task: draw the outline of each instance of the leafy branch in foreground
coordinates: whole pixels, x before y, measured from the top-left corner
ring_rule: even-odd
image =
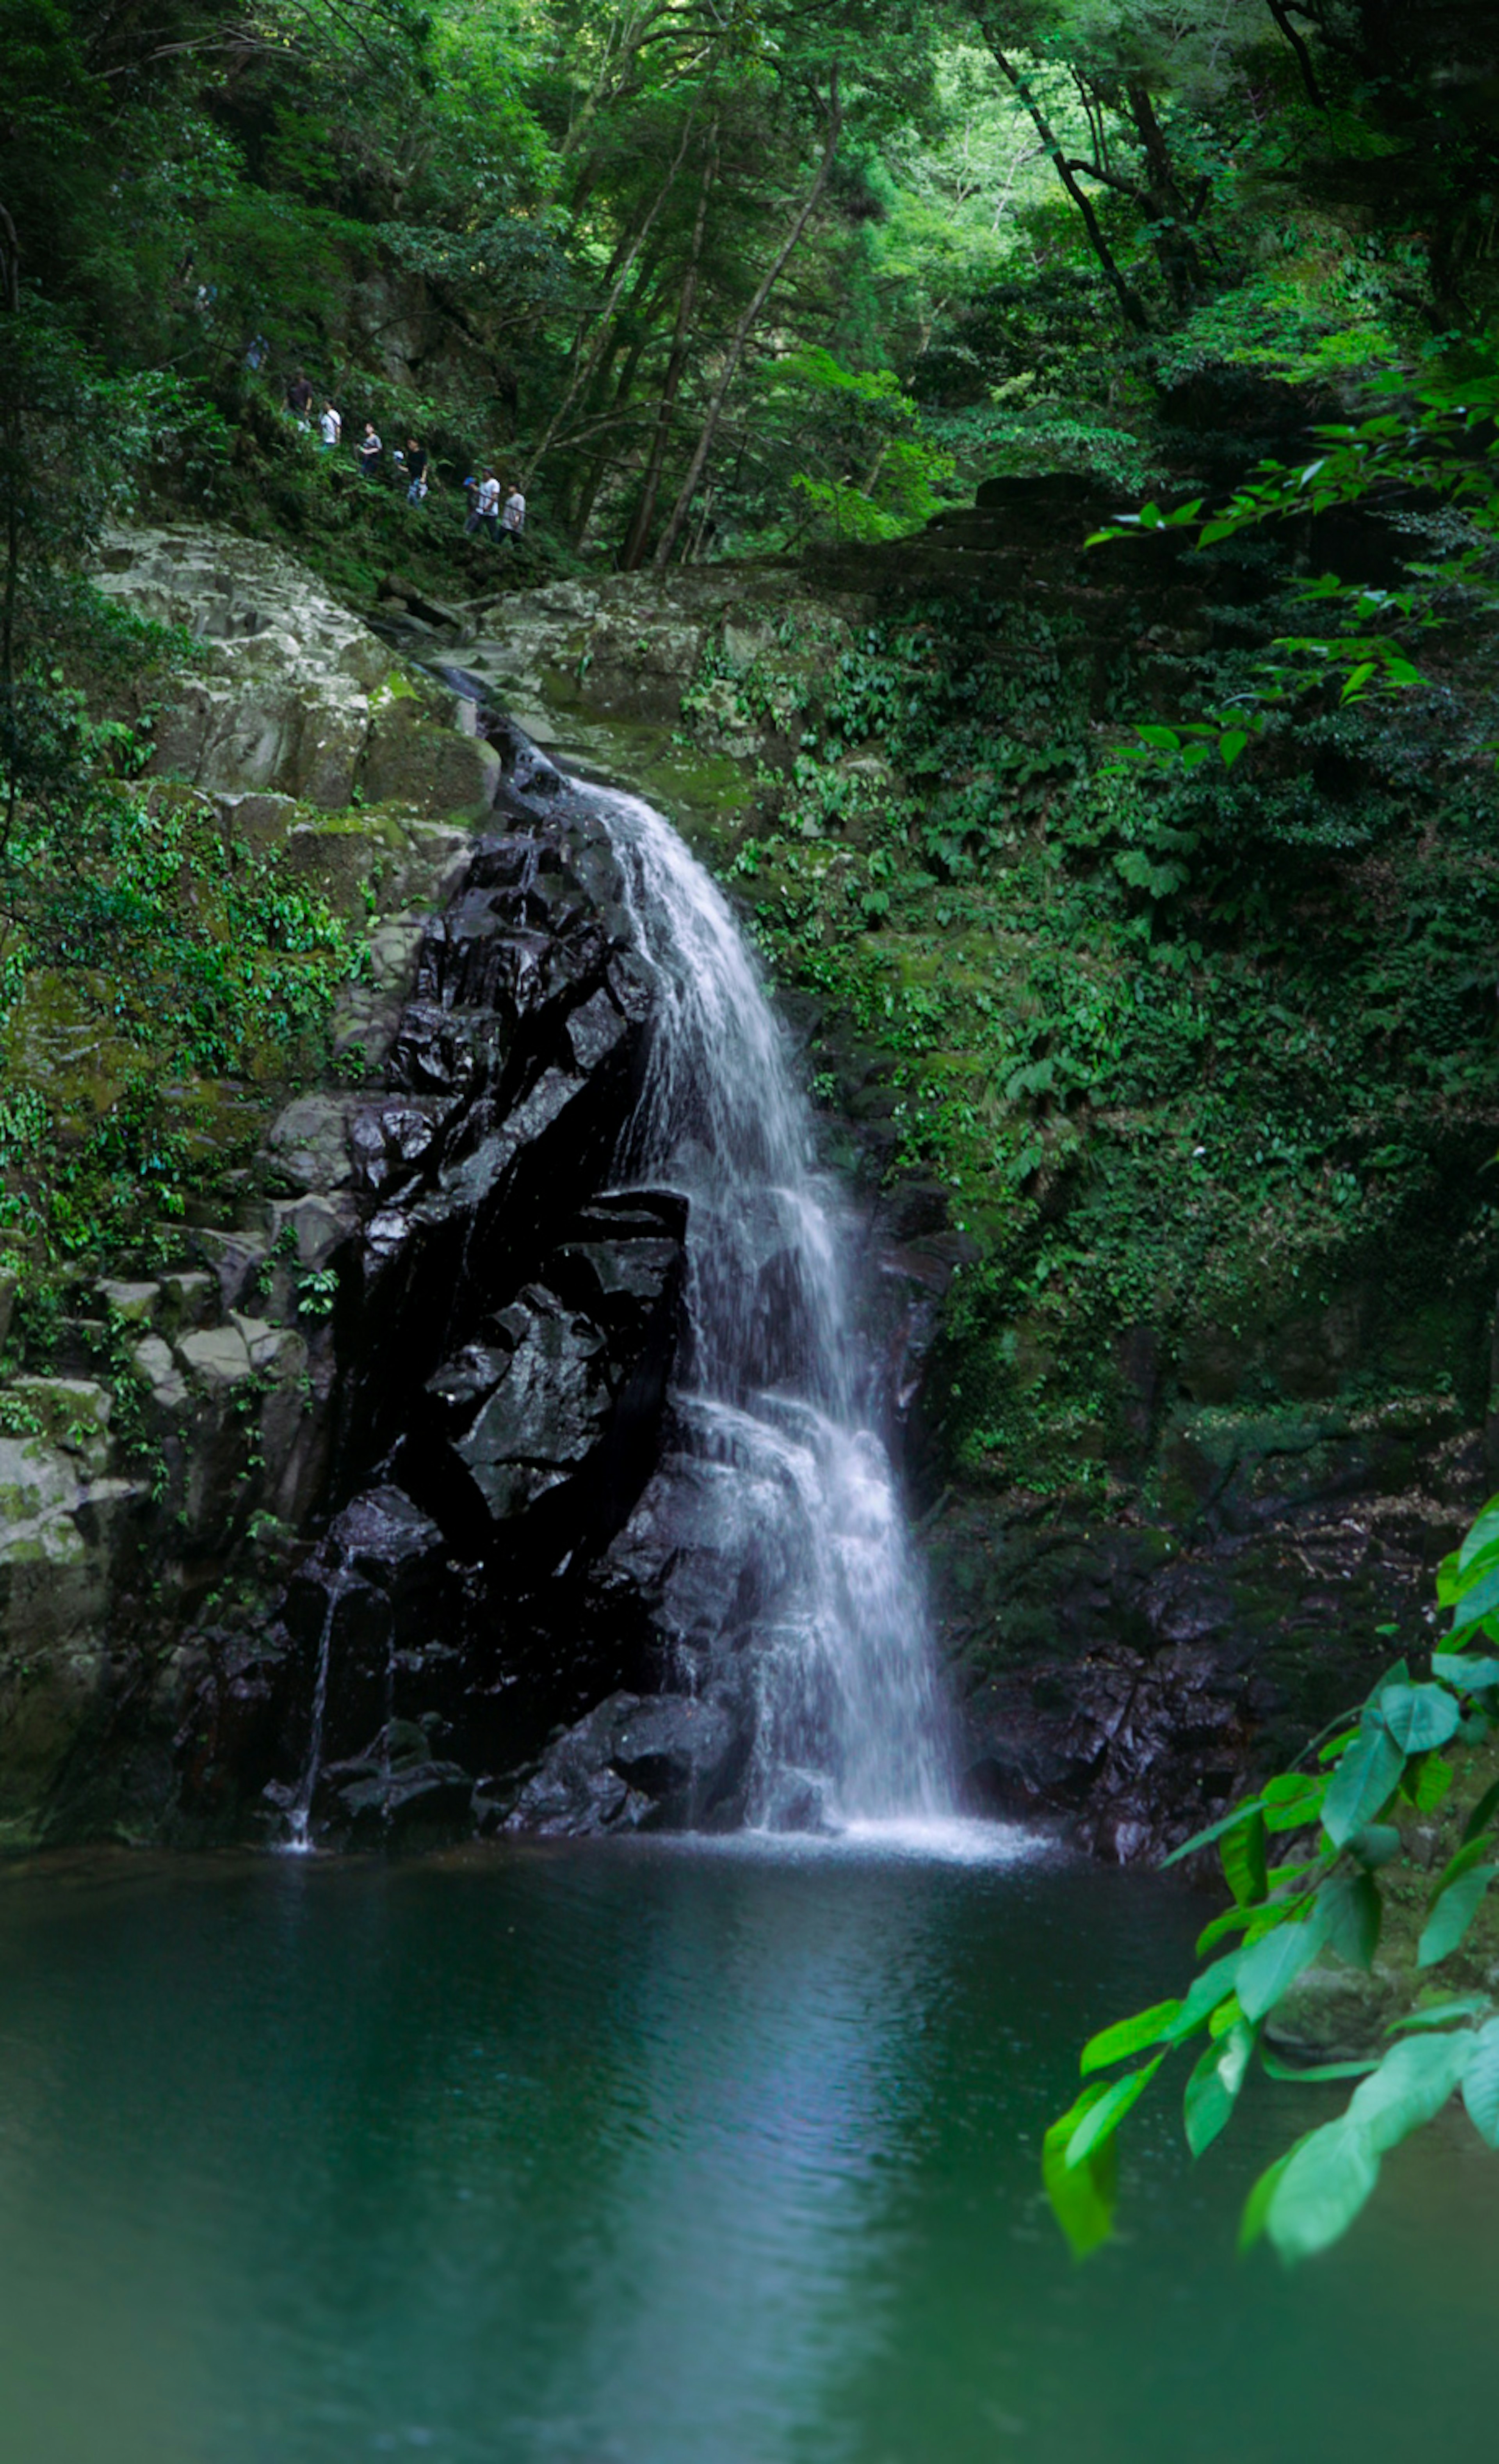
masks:
[[[1241,2248],[1266,2234],[1288,2261],[1309,2256],[1339,2238],[1376,2188],[1383,2156],[1440,2112],[1458,2090],[1483,2141],[1499,2149],[1499,2004],[1487,1992],[1449,1991],[1392,2022],[1383,2057],[1295,2068],[1265,2044],[1268,2021],[1315,1958],[1328,1953],[1356,1969],[1372,1968],[1386,1910],[1380,1876],[1403,1845],[1395,1817],[1405,1808],[1428,1815],[1444,1805],[1454,1779],[1453,1749],[1482,1744],[1499,1721],[1499,1658],[1470,1648],[1480,1638],[1499,1642],[1499,1498],[1493,1499],[1439,1572],[1438,1599],[1453,1618],[1425,1680],[1398,1663],[1337,1734],[1306,1749],[1307,1770],[1287,1771],[1174,1853],[1172,1863],[1215,1843],[1234,1903],[1200,1935],[1198,1958],[1214,1953],[1185,1992],[1103,2030],[1083,2048],[1081,2095],[1046,2134],[1043,2166],[1047,2194],[1075,2255],[1084,2256],[1111,2235],[1116,2204],[1118,2130],[1170,2056],[1204,2038],[1183,2088],[1184,2133],[1196,2157],[1224,2130],[1255,2061],[1274,2079],[1359,2081],[1344,2112],[1300,2139],[1258,2179],[1244,2209]],[[1499,1870],[1499,1779],[1466,1813],[1452,1856],[1429,1882],[1416,1961],[1435,1982],[1460,1950]],[[1285,1837],[1288,1861],[1271,1863],[1272,1842]]]
[[[1158,532],[1195,532],[1194,547],[1201,551],[1269,522],[1311,517],[1366,500],[1402,510],[1414,503],[1450,508],[1466,524],[1462,544],[1438,561],[1409,561],[1410,583],[1398,591],[1350,585],[1329,572],[1297,586],[1296,605],[1339,613],[1340,626],[1275,637],[1252,682],[1201,720],[1136,725],[1137,744],[1122,749],[1113,766],[1197,767],[1215,752],[1229,769],[1276,715],[1332,692],[1339,707],[1425,683],[1406,635],[1431,630],[1457,613],[1499,608],[1493,563],[1499,545],[1499,434],[1494,385],[1460,402],[1441,391],[1418,393],[1408,407],[1352,423],[1322,424],[1312,430],[1321,451],[1303,465],[1267,459],[1223,507],[1204,517],[1201,497],[1166,512],[1150,502],[1091,536],[1088,546]]]

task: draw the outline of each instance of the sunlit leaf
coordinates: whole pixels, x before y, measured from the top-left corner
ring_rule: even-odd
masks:
[[[1195,2066],[1186,2085],[1183,2102],[1184,2122],[1188,2143],[1194,2156],[1201,2155],[1222,2131],[1232,2115],[1255,2044],[1255,2031],[1243,2021],[1237,2021],[1223,2035],[1206,2048]]]
[[[1114,2081],[1080,2120],[1068,2147],[1065,2161],[1070,2169],[1086,2163],[1095,2149],[1113,2135],[1159,2068],[1165,2055],[1157,2055],[1153,2061]]]
[[[1182,2007],[1179,1999],[1171,1999],[1110,2027],[1095,2035],[1084,2048],[1079,2068],[1085,2076],[1162,2040]]]

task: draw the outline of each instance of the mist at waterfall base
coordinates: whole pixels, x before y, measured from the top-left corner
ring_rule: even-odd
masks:
[[[338,2464],[421,2454],[447,2464],[1391,2464],[1429,2444],[1481,2457],[1492,2437],[1491,2325],[1499,2301],[1492,2159],[1458,2120],[1399,2151],[1349,2241],[1296,2274],[1233,2255],[1237,2210],[1256,2170],[1346,2091],[1255,2084],[1236,2129],[1194,2168],[1165,2078],[1131,2123],[1121,2241],[1077,2270],[1040,2203],[1039,2136],[1075,2085],[1077,2046],[1092,2026],[1186,1976],[1200,1911],[1165,1883],[1049,1857],[967,1865],[767,1836],[751,1851],[666,1838],[470,1848],[445,1860],[104,1858],[1,1878],[0,2453],[9,2464]]]

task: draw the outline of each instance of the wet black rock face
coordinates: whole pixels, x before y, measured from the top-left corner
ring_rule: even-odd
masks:
[[[453,1837],[509,1817],[546,1742],[599,1705],[653,1693],[667,1674],[654,1623],[594,1578],[656,1468],[681,1323],[686,1202],[675,1191],[608,1187],[643,1078],[651,1029],[651,989],[633,958],[618,874],[602,827],[529,753],[522,828],[480,843],[459,895],[429,930],[380,1100],[355,1110],[347,1127],[359,1226],[341,1253],[336,1327],[342,1391],[326,1530],[292,1579],[268,1635],[220,1646],[181,1746],[187,1808],[257,1799],[273,1831],[306,1807],[313,1837],[345,1842]],[[665,1815],[703,1793],[675,1746],[663,1744],[606,1795],[629,1798],[629,1819]],[[726,1761],[725,1714],[702,1710],[702,1731],[720,1740],[708,1782]],[[597,1827],[582,1798],[572,1827]]]

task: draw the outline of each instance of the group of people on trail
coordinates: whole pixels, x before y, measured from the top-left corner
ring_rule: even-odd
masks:
[[[464,536],[485,533],[493,542],[519,546],[524,528],[527,506],[518,482],[513,479],[503,492],[494,470],[486,466],[477,479],[471,475],[464,483],[468,508]]]
[[[486,466],[463,481],[467,506],[464,536],[485,535],[496,544],[520,545],[526,519],[526,501],[518,481],[512,480],[504,490],[493,469]],[[405,481],[408,503],[418,506],[428,496],[431,465],[429,450],[409,436],[404,449],[392,449],[389,461],[398,482]],[[305,431],[309,430],[318,396],[300,365],[284,388],[285,412]],[[355,450],[363,477],[373,482],[381,478],[385,467],[386,447],[372,421],[366,420]],[[343,420],[332,398],[324,398],[317,418],[322,451],[333,452],[342,443]],[[257,334],[246,354],[246,365],[258,374],[269,348]]]

